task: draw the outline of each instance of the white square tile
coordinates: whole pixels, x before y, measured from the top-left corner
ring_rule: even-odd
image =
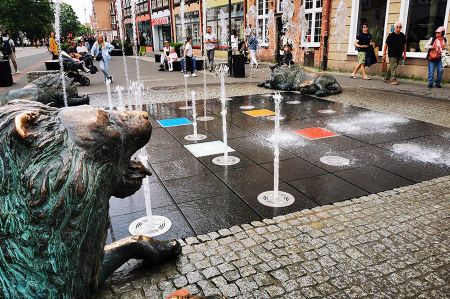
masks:
[[[201,157],[220,154],[225,152],[224,151],[224,143],[221,141],[213,141],[209,142],[206,142],[193,144],[185,145],[186,149],[187,149],[196,157]],[[231,152],[235,151],[235,150],[228,146],[227,148],[227,152]]]

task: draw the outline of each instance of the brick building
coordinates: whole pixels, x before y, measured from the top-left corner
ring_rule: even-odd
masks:
[[[91,18],[94,31],[95,32],[106,36],[107,40],[110,41],[117,36],[117,27],[115,15],[114,0],[92,0],[92,5],[93,13]]]

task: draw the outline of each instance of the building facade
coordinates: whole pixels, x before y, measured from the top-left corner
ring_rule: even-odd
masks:
[[[92,8],[93,10],[91,20],[92,26],[94,30],[97,34],[101,34],[106,37],[107,41],[112,41],[117,35],[117,26],[115,14],[114,1],[112,0],[92,0]]]
[[[292,0],[293,15],[292,22],[295,28],[284,31],[282,0],[231,0],[231,30],[235,31],[240,41],[245,39],[245,28],[249,25],[258,29],[260,50],[257,59],[273,63],[278,60],[283,43],[289,35],[289,41],[294,45],[293,52],[295,62],[307,66],[350,72],[355,65],[357,53],[354,45],[356,36],[362,23],[368,23],[378,51],[380,62],[384,41],[393,28],[394,23],[399,19],[404,25],[402,30],[407,37],[407,61],[398,69],[400,75],[422,78],[427,78],[425,42],[433,35],[436,28],[443,25],[448,30],[450,26],[449,14],[450,0]],[[137,0],[137,29],[146,37],[148,50],[161,51],[165,39],[172,42],[184,42],[187,36],[192,37],[195,54],[200,56],[203,36],[202,9],[203,1],[185,0],[185,32],[184,37],[181,26],[180,0]],[[227,57],[227,40],[220,38],[220,14],[224,13],[228,27],[229,0],[206,0],[207,12],[206,23],[218,37],[217,57]],[[132,37],[131,0],[122,0],[124,4],[124,21],[128,36]],[[381,62],[369,68],[369,73],[381,75]],[[447,68],[444,72],[444,80],[450,80],[450,73]],[[251,15],[254,11],[254,16],[247,18],[247,14]],[[273,10],[273,18],[269,15]],[[448,40],[450,35],[446,29]]]
[[[345,15],[344,34],[340,34],[339,26],[332,22],[330,33],[329,57],[328,66],[332,69],[349,72],[355,66],[357,53],[354,46],[355,38],[362,23],[367,22],[379,50],[378,54],[381,61],[382,48],[388,34],[393,30],[395,22],[400,20],[403,24],[402,31],[407,36],[407,57],[405,64],[398,68],[398,73],[403,76],[427,79],[427,62],[426,58],[427,52],[424,48],[426,41],[433,36],[436,28],[443,25],[446,29],[446,39],[450,41],[450,35],[448,31],[450,27],[449,13],[450,7],[450,0],[332,0],[332,16],[336,16],[336,11],[341,1],[346,6]],[[373,74],[381,74],[381,64],[379,63],[370,68],[369,72]],[[450,80],[450,69],[444,69],[444,80]]]

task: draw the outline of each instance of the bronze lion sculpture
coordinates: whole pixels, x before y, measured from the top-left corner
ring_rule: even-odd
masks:
[[[277,66],[272,68],[272,72],[269,79],[262,83],[258,84],[258,86],[277,90],[298,91],[302,94],[314,95],[321,97],[338,94],[342,92],[342,88],[334,77],[328,74],[320,73],[311,73],[297,64],[295,64],[290,67],[284,66]]]
[[[41,77],[33,81],[24,87],[20,89],[10,91],[4,96],[0,98],[0,106],[10,101],[20,99],[25,100],[36,101],[56,107],[65,107],[63,92],[62,80],[60,74],[50,74]],[[73,80],[65,75],[66,90],[68,106],[73,106],[89,104],[89,98],[87,95],[83,96],[78,96],[78,90]]]
[[[151,238],[140,236],[126,238],[105,247],[109,222],[108,213],[110,196],[126,197],[139,189],[148,171],[140,162],[130,161],[132,155],[149,141],[152,129],[146,112],[139,111],[125,112],[112,111],[108,112],[88,106],[71,107],[58,109],[33,101],[17,100],[0,107],[0,298],[88,298],[97,287],[114,271],[129,259],[142,259],[150,264],[165,261],[180,254],[182,246],[176,241],[157,241]]]

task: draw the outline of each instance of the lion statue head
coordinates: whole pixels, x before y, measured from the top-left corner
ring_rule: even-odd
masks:
[[[148,173],[144,166],[138,162],[130,161],[133,154],[147,143],[151,134],[151,126],[146,112],[131,112],[105,111],[88,106],[69,107],[61,109],[53,108],[38,102],[19,100],[0,107],[0,297],[9,298],[85,298],[90,291],[80,286],[97,287],[99,267],[101,266],[109,221],[108,214],[110,195],[124,197],[132,194],[141,186],[142,180]]]

